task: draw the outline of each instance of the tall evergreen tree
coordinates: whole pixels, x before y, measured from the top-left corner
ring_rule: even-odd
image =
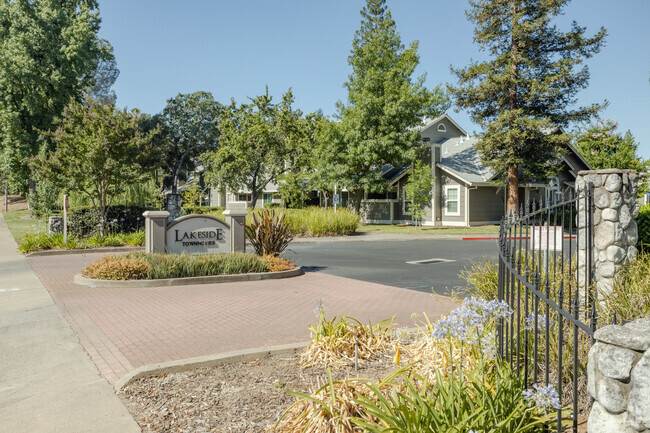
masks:
[[[353,46],[347,62],[353,67],[345,86],[349,91],[347,104],[339,103],[337,108],[340,121],[335,127],[338,131],[332,134],[333,144],[331,155],[341,162],[336,167],[345,167],[339,178],[349,189],[356,191],[355,209],[359,211],[364,190],[381,190],[386,184],[377,168],[385,164],[397,166],[408,163],[412,160],[420,134],[415,128],[422,120],[422,116],[436,116],[448,109],[448,98],[439,85],[431,91],[424,86],[425,75],[415,79],[411,78],[419,61],[417,41],[410,43],[407,49],[403,44],[385,0],[368,0],[361,12],[362,18],[360,29],[354,35]]]
[[[565,127],[575,121],[584,121],[595,115],[602,106],[597,104],[585,107],[569,108],[576,103],[576,93],[587,86],[589,77],[588,67],[582,65],[583,61],[599,51],[606,35],[604,27],[592,37],[585,36],[586,29],[574,22],[569,32],[562,32],[550,21],[562,13],[569,0],[469,0],[468,18],[475,23],[474,38],[480,49],[489,53],[490,61],[474,62],[464,69],[452,69],[459,79],[459,87],[450,87],[457,106],[468,110],[472,119],[484,128],[484,134],[477,147],[483,162],[494,169],[507,182],[507,208],[509,212],[516,210],[519,203],[519,181],[544,178],[553,171],[571,137],[556,128]]]
[[[29,175],[28,158],[39,153],[38,130],[50,130],[54,118],[61,115],[71,97],[80,101],[84,89],[94,83],[93,75],[100,59],[110,60],[112,56],[110,45],[96,37],[101,24],[96,0],[0,0],[0,173],[7,178],[17,191],[26,192]]]

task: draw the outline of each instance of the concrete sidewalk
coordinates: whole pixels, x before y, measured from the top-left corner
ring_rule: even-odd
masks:
[[[106,380],[100,376],[97,369],[83,349],[68,324],[61,316],[50,295],[32,271],[25,258],[21,256],[1,214],[0,215],[0,432],[57,432],[112,432],[119,433],[140,431],[138,426]]]

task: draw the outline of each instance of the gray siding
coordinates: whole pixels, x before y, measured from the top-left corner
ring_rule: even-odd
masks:
[[[390,202],[386,201],[367,201],[363,200],[361,206],[361,212],[365,219],[369,221],[385,221],[390,219]]]
[[[470,201],[470,225],[480,222],[500,221],[504,214],[504,190],[496,187],[479,187],[476,189],[470,189],[469,193]]]

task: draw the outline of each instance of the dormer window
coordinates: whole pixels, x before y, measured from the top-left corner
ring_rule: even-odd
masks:
[[[437,132],[441,132],[442,133],[446,132],[446,128],[444,124],[439,124],[437,127]]]

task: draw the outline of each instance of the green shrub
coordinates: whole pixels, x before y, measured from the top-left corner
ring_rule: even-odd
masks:
[[[429,380],[412,372],[402,373],[401,380],[392,381],[388,389],[382,389],[375,383],[368,385],[372,392],[369,396],[359,395],[358,403],[364,407],[364,412],[378,421],[372,421],[362,418],[352,418],[354,423],[369,432],[416,432],[433,431],[447,432],[456,431],[461,432],[473,430],[477,432],[508,433],[539,432],[543,431],[544,423],[553,423],[557,412],[553,409],[547,412],[535,406],[529,406],[521,394],[525,388],[524,380],[512,372],[507,364],[496,363],[493,369],[486,372],[471,370],[463,373],[463,377],[444,376],[437,370],[435,380]]]
[[[105,256],[89,265],[82,270],[82,275],[89,278],[109,280],[117,280],[144,279],[151,270],[151,265],[145,260],[141,258],[109,255]]]
[[[260,212],[254,213],[252,215],[250,224],[246,228],[246,233],[248,238],[258,255],[263,256],[279,256],[286,248],[293,238],[293,236],[286,221],[284,213],[277,215],[274,210],[269,211],[265,209]]]
[[[217,216],[217,218],[223,219],[223,212],[225,209],[224,207],[216,206],[201,206],[196,209],[196,213],[199,214],[216,214],[221,216]]]
[[[287,222],[292,233],[297,236],[332,236],[351,235],[355,233],[360,223],[360,217],[350,210],[343,208],[339,208],[335,213],[333,209],[326,209],[318,207],[312,207],[304,209],[294,209],[286,211]]]
[[[650,204],[648,204],[640,207],[638,218],[637,216],[636,221],[638,229],[638,240],[639,250],[650,253]]]
[[[128,233],[140,230],[144,230],[144,220],[143,213],[147,208],[136,206],[113,206],[108,209],[105,233],[109,234],[124,233]],[[71,208],[68,213],[68,233],[73,236],[81,238],[98,235],[99,231],[99,216],[98,211],[88,207],[81,207],[79,208]]]
[[[36,179],[35,191],[29,193],[27,199],[29,206],[29,208],[35,217],[46,217],[61,209],[61,203],[59,201],[60,189],[42,180]]]
[[[93,247],[124,246],[144,246],[145,234],[143,230],[125,234],[111,234],[102,238],[97,235],[84,239],[80,239],[70,235],[68,236],[67,243],[63,243],[63,234],[55,234],[49,235],[45,232],[41,232],[33,234],[28,234],[24,236],[19,245],[19,251],[26,253],[36,251],[54,249],[81,249]]]

